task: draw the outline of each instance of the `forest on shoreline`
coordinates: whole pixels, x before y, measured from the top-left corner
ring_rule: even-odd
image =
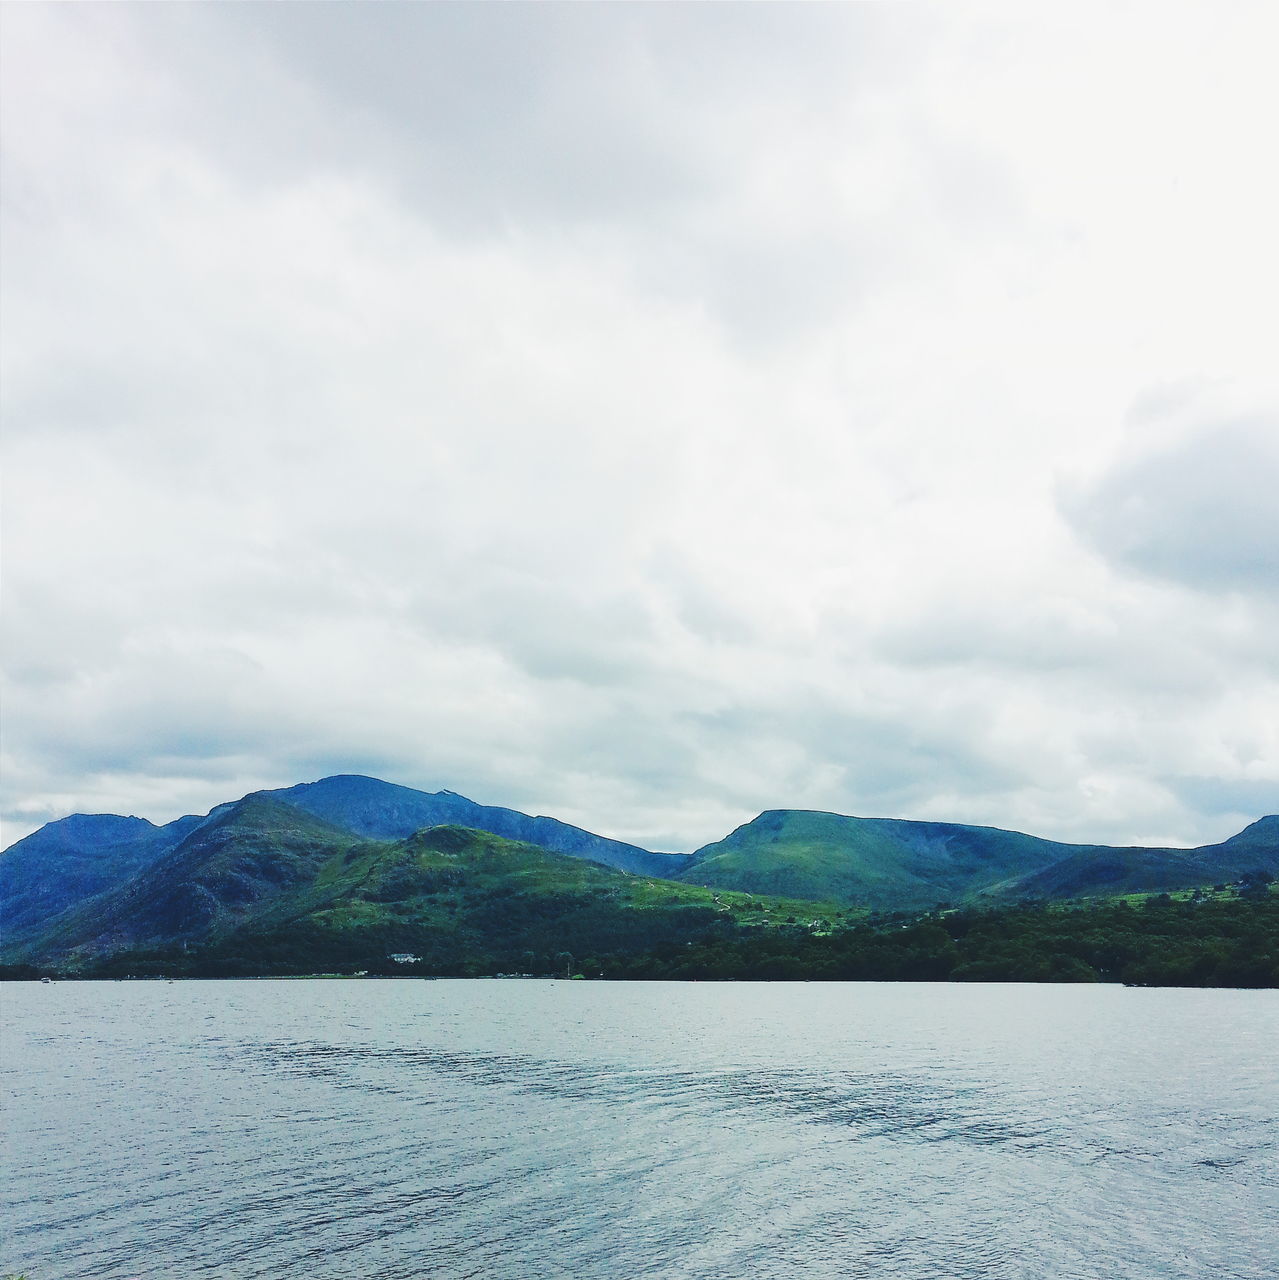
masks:
[[[20,980],[51,976],[89,978],[233,978],[333,974],[414,977],[565,976],[626,980],[1108,982],[1153,986],[1279,988],[1279,893],[1259,881],[1226,898],[1151,896],[1135,902],[1120,898],[1068,905],[1031,903],[1000,909],[945,909],[917,915],[885,914],[821,928],[801,924],[764,929],[697,908],[672,907],[631,914],[625,936],[615,934],[617,921],[588,901],[561,901],[517,919],[507,912],[498,929],[409,938],[388,929],[349,931],[335,937],[307,923],[190,948],[120,952],[66,974],[30,965],[4,965],[0,977]],[[390,958],[407,952],[416,958],[406,962]]]

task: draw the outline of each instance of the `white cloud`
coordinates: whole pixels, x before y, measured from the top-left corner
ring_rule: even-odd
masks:
[[[1268,566],[1274,430],[1249,389],[1270,361],[1279,194],[1261,157],[1275,88],[1265,58],[1268,6],[1017,13],[998,8],[358,6],[14,8],[4,41],[7,784],[10,837],[73,808],[171,817],[249,790],[349,768],[543,812],[656,847],[692,847],[766,807],[789,805],[998,823],[1065,838],[1211,840],[1279,790]]]

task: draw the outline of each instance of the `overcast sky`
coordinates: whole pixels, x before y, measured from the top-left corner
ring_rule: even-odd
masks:
[[[1107,5],[5,5],[3,35],[3,418],[6,441],[4,842],[71,811],[135,813],[162,822],[253,790],[352,771],[546,814],[653,848],[691,850],[769,807],[978,822],[1072,841],[1208,843],[1279,807],[1279,329],[1276,5],[1161,3]]]

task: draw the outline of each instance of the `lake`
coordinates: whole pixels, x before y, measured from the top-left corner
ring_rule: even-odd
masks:
[[[6,1143],[0,1187],[5,1227],[0,1275],[22,1271],[32,1280],[219,1277],[228,1280],[587,1280],[854,1277],[908,1280],[1275,1280],[1279,1263],[1279,992],[928,984],[615,984],[562,981],[287,981],[7,984],[1,989]]]

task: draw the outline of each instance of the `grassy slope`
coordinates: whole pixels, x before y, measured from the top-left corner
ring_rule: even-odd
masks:
[[[1239,834],[1219,844],[1191,849],[1128,848],[1098,848],[1076,853],[1034,873],[992,887],[994,898],[1041,897],[1056,899],[1134,894],[1153,894],[1235,882],[1250,871],[1263,870],[1279,876],[1279,817],[1269,816],[1258,820]]]
[[[441,957],[556,951],[570,942],[595,949],[642,948],[655,939],[692,936],[721,920],[750,925],[828,922],[841,912],[831,904],[757,899],[750,893],[728,893],[637,875],[476,830],[440,825],[395,842],[361,839],[270,798],[255,796],[240,803],[121,890],[101,896],[57,919],[38,945],[9,960],[58,960],[76,966],[108,953],[189,946],[271,962],[294,954],[319,964],[330,954],[339,965],[351,956],[375,961],[393,950],[429,951]]]
[[[649,930],[663,931],[673,924],[704,927],[719,916],[750,924],[827,921],[840,911],[833,904],[757,898],[749,893],[722,892],[633,874],[472,829],[439,825],[394,843],[365,842],[353,845],[321,866],[313,882],[257,913],[241,930],[237,942],[256,947],[255,939],[274,933],[283,946],[302,939],[309,946],[326,937],[348,951],[353,947],[419,950],[447,947],[505,952],[525,946],[551,946],[555,935],[571,933],[599,948],[623,939],[640,942]]]
[[[1166,889],[1236,879],[1242,870],[1279,868],[1279,819],[1265,818],[1223,845],[1193,851],[1123,850],[1061,845],[998,829],[772,810],[701,852],[681,883],[626,872],[456,825],[433,827],[401,841],[369,841],[261,793],[227,808],[132,881],[59,916],[36,945],[9,949],[9,961],[66,957],[75,962],[108,952],[175,945],[238,947],[262,957],[274,946],[317,954],[330,946],[352,956],[425,948],[479,956],[572,945],[600,952],[677,940],[716,923],[765,927],[792,921],[819,930],[868,909],[919,911],[942,901],[994,901],[1033,893],[1058,898]],[[1169,866],[1196,869],[1181,882],[1169,883]],[[1108,880],[1106,867],[1117,858],[1128,870]]]
[[[884,819],[866,819],[811,811],[768,811],[719,842],[701,849],[681,879],[807,898],[830,899],[890,910],[926,908],[944,900],[955,900],[1014,876],[1038,870],[1075,848],[995,829]]]
[[[879,910],[920,910],[941,902],[1009,901],[1025,897],[1067,898],[1135,892],[1159,892],[1235,880],[1255,868],[1279,874],[1279,818],[1264,818],[1227,842],[1194,850],[1123,848],[1062,844],[995,828],[886,819],[867,819],[810,811],[769,811],[694,855],[694,864],[680,876],[684,881],[859,904]]]

